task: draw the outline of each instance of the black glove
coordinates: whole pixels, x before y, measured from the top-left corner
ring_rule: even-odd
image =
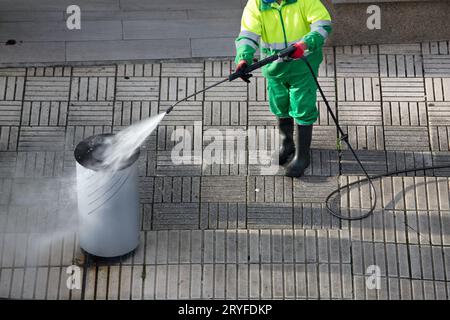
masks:
[[[252,76],[252,74],[245,74],[243,73],[244,71],[247,67],[247,63],[245,60],[241,60],[238,64],[235,71],[237,74],[241,73],[243,74],[239,76],[241,79],[247,83],[250,83],[250,80],[249,80]]]

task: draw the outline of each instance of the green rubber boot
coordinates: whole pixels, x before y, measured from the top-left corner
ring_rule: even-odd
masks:
[[[278,118],[279,129],[279,133],[281,140],[279,151],[279,165],[283,165],[287,163],[290,158],[294,155],[295,149],[293,138],[294,122],[292,118]]]
[[[295,156],[289,164],[286,169],[286,176],[293,177],[299,177],[303,175],[305,169],[309,166],[310,162],[310,148],[312,136],[312,125],[297,125],[297,134]]]

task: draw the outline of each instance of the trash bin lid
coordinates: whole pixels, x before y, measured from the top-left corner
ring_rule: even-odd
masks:
[[[74,151],[74,156],[77,162],[84,167],[95,171],[108,170],[109,166],[105,164],[103,156],[104,152],[108,147],[114,136],[114,134],[106,133],[108,134],[99,134],[91,136],[79,142]],[[139,157],[140,153],[139,147],[128,159],[121,164],[118,170],[122,170],[132,165]]]

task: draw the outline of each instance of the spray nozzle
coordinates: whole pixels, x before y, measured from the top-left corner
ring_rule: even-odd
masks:
[[[170,106],[166,111],[166,114],[169,114],[173,109],[175,105]]]

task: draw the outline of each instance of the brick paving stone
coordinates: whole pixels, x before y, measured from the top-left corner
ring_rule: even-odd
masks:
[[[33,299],[34,287],[35,282],[36,270],[35,268],[26,268],[24,271],[24,278],[22,294],[21,298],[26,299]]]
[[[169,203],[194,202],[194,203],[199,201],[200,187],[200,177],[155,177],[154,182],[155,180],[154,189],[155,189],[152,203]]]
[[[247,128],[248,150],[248,159],[249,167],[252,165],[263,167],[265,166],[269,167],[272,163],[273,154],[279,147],[279,132],[277,128],[273,126],[251,126]],[[250,175],[256,175],[264,174],[262,171],[254,174],[250,171]],[[271,174],[275,174],[271,170]]]
[[[116,66],[114,65],[105,65],[103,66],[74,66],[72,69],[72,76],[75,77],[115,77],[116,75]]]
[[[438,166],[443,166],[450,165],[450,154],[447,152],[433,152],[432,155],[433,165]],[[450,171],[450,170],[446,168],[441,168],[443,169],[437,169],[433,170],[435,176],[448,176]]]
[[[448,77],[450,74],[450,55],[423,54],[423,58],[424,72],[425,77]]]
[[[9,101],[13,100],[17,101],[21,101],[23,97],[24,89],[25,77],[7,76],[0,76],[0,100],[4,100]]]
[[[293,185],[293,202],[314,202],[323,203],[323,202],[328,194],[337,187],[337,179],[334,177],[329,177],[312,176],[303,178],[302,180],[294,180]]]
[[[432,154],[429,152],[413,152],[407,151],[403,152],[399,151],[390,151],[386,152],[388,171],[391,172],[399,170],[403,170],[431,166],[432,164]],[[421,176],[430,173],[428,169],[425,173],[423,170],[419,170],[415,172],[410,172],[406,174],[401,174],[399,175],[416,176],[414,175]]]
[[[201,122],[202,118],[202,103],[200,102],[189,101],[181,103],[176,107],[174,108],[172,112],[165,117],[161,123],[161,125],[191,125],[195,122]],[[159,108],[159,112],[162,112],[168,109],[174,102],[162,101]]]
[[[450,242],[450,231],[447,223],[449,219],[450,215],[449,211],[441,211],[438,218],[435,213],[435,220],[436,220],[433,226],[432,230],[435,234],[438,233],[433,242],[437,244],[440,244],[439,233],[439,229],[441,229],[442,239],[442,244],[447,246]],[[438,219],[439,218],[440,218],[440,225],[438,221]]]
[[[294,228],[317,229],[339,229],[340,225],[339,220],[331,215],[323,204],[302,202],[304,203],[294,205]]]
[[[358,150],[356,152],[362,163],[369,174],[378,174],[385,173],[387,170],[386,157],[384,152],[373,150]],[[362,170],[350,151],[345,150],[342,155],[341,162],[341,169],[343,174],[348,175],[359,175],[364,174]]]
[[[48,268],[43,267],[39,267],[37,271],[37,274],[35,288],[35,292],[34,299],[46,299],[47,284],[49,280],[48,277],[48,272],[49,272]]]
[[[383,102],[383,124],[386,126],[394,126],[398,125],[403,126],[427,126],[427,111],[425,103],[421,102]]]
[[[431,150],[436,151],[450,151],[450,136],[449,127],[445,126],[433,126],[429,128],[430,136],[430,138]]]
[[[69,101],[70,81],[70,77],[55,77],[31,76],[26,79],[25,88],[24,101]]]
[[[379,73],[379,67],[377,57],[375,54],[356,54],[340,53],[336,52],[336,77],[378,77]]]
[[[155,77],[160,76],[161,70],[161,66],[159,63],[133,64],[121,64],[117,65],[117,76],[121,76],[126,77],[126,76],[147,77]],[[113,71],[113,68],[110,68],[111,72]]]
[[[335,75],[334,52],[334,48],[330,47],[324,47],[323,50],[323,54],[324,58],[322,63],[319,68],[319,76],[322,77],[334,77]]]
[[[267,125],[276,125],[276,117],[270,112],[269,107],[267,102],[257,102],[249,101],[247,114],[248,118],[248,125],[254,126]]]
[[[118,77],[116,81],[116,101],[153,101],[158,100],[159,96],[159,78],[153,77],[124,76],[122,77]]]
[[[0,125],[3,126],[10,126],[19,125],[21,116],[22,103],[18,101],[0,101]]]
[[[421,44],[417,43],[405,43],[401,44],[382,44],[378,45],[380,55],[381,54],[421,54],[422,52],[422,48]]]
[[[378,54],[379,50],[379,46],[375,45],[347,45],[343,46],[336,46],[334,51],[338,54],[357,55],[374,54]]]
[[[449,89],[450,82],[450,78],[425,78],[425,83],[426,95],[427,101],[450,101],[450,87]]]
[[[336,101],[336,88],[335,79],[332,77],[321,77],[319,76],[318,80],[321,87],[328,101]],[[317,92],[317,101],[321,102],[323,99],[320,93],[321,92]]]
[[[311,163],[309,167],[305,170],[304,175],[307,176],[333,176],[338,174],[339,170],[339,166],[338,151],[333,151],[312,149],[311,154]]]
[[[11,192],[12,180],[10,179],[0,179],[0,205],[4,205],[8,204]]]
[[[123,101],[114,103],[114,109],[113,124],[120,126],[128,126],[134,123],[152,116],[155,116],[158,112],[158,105],[156,101]]]
[[[389,126],[385,128],[384,132],[385,138],[385,144],[386,150],[407,151],[428,151],[430,147],[429,144],[428,130],[423,127],[415,127]],[[414,142],[413,144],[410,142]]]
[[[254,77],[250,79],[250,83],[248,85],[248,98],[249,102],[258,101],[268,101],[267,85],[267,81],[264,77],[258,75],[258,76]]]
[[[333,120],[328,111],[328,109],[325,103],[324,102],[319,100],[316,105],[319,112],[318,119],[315,125],[318,126],[325,126],[323,127],[330,126],[335,126],[335,124]],[[337,103],[335,102],[329,101],[329,105],[332,111],[336,114],[336,107]]]
[[[424,86],[423,79],[419,78],[381,78],[381,88],[383,101],[395,102],[396,101],[415,101],[419,102],[425,100],[425,91]]]
[[[448,41],[433,41],[429,42],[426,42],[422,43],[422,52],[423,54],[427,54],[444,55],[449,53],[448,48]]]
[[[252,203],[247,205],[247,227],[250,228],[264,229],[267,228],[292,228],[293,222],[292,205],[283,203]]]
[[[248,97],[247,92],[247,87],[240,82],[227,82],[222,85],[215,87],[205,92],[205,98],[204,96],[205,101],[246,101]],[[221,78],[217,78],[205,77],[205,87],[210,86],[223,79]]]
[[[296,287],[296,298],[301,299],[306,299],[308,295],[307,296],[307,292],[306,283],[307,285],[306,278],[306,269],[304,264],[296,264],[295,267],[295,271],[296,283],[295,281]]]
[[[195,122],[193,126],[191,125],[160,125],[157,129],[158,140],[156,149],[159,151],[173,151],[174,155],[183,157],[184,156],[189,156],[192,150],[195,156],[197,153],[202,154],[202,127],[199,122]],[[180,160],[181,162],[189,164],[192,163],[197,164],[196,159],[186,158],[187,159],[182,158],[180,159],[174,159],[174,161]],[[155,134],[156,130],[152,133]]]
[[[247,121],[247,104],[244,102],[208,102],[210,101],[204,103],[203,112],[203,122],[204,126],[231,126],[246,125]]]
[[[323,151],[330,150],[336,150],[336,144],[337,134],[335,128],[332,126],[319,126],[321,125],[313,127],[313,136],[311,146],[311,148],[316,149],[326,149]]]
[[[229,60],[224,60],[222,61],[205,61],[204,68],[204,73],[205,77],[225,77],[229,75],[231,71],[235,68],[234,62]]]
[[[48,66],[50,67],[30,67],[26,69],[26,74],[28,77],[32,77],[36,76],[41,77],[45,76],[46,77],[67,77],[71,75],[71,68],[69,67],[54,67]]]
[[[225,127],[214,126],[212,127],[204,127],[203,138],[203,166],[202,171],[203,175],[245,175],[247,171],[246,144],[247,140],[245,127]]]
[[[242,203],[218,203],[211,202],[207,203],[202,203],[200,211],[200,229],[227,229],[246,228],[246,221],[247,213],[245,205]]]
[[[20,128],[16,127],[2,126],[1,128],[0,126],[0,151],[14,151],[17,149],[17,145],[19,129]]]
[[[389,295],[389,299],[394,300],[400,300],[400,282],[398,278],[389,278],[387,279]]]
[[[268,263],[272,261],[272,253],[275,249],[276,250],[272,244],[272,231],[270,230],[260,230],[259,233],[260,258],[256,260],[258,260],[262,262]]]
[[[419,52],[415,52],[415,50],[411,50],[416,54],[380,54],[380,77],[419,77],[423,76],[423,66],[422,59],[420,55],[420,49]]]
[[[400,292],[401,300],[412,300],[411,281],[412,280],[406,279],[400,279]]]
[[[0,76],[25,76],[26,74],[26,68],[14,67],[16,68],[13,67],[9,68],[2,68],[0,71]]]
[[[70,99],[72,101],[110,101],[114,99],[115,81],[115,77],[73,77],[71,82],[71,86],[70,90],[71,94]]]
[[[203,77],[204,69],[204,63],[185,63],[169,62],[165,62],[161,64],[161,77],[181,77],[187,75],[195,77]]]
[[[449,270],[448,266],[450,262],[450,249],[446,247],[444,247],[442,251],[443,259],[444,259],[445,271],[445,275],[446,279],[449,279],[450,274],[450,270]]]
[[[248,202],[271,202],[288,203],[292,201],[292,179],[287,177],[275,176],[249,176],[247,179],[248,192],[247,199]]]
[[[347,77],[345,78],[337,78],[337,92],[338,98],[340,102],[356,101],[363,102],[361,101],[369,102],[380,101],[380,96],[381,96],[379,78],[368,78],[370,77],[360,78]]]
[[[205,176],[201,180],[201,202],[245,202],[246,196],[246,182],[245,177],[221,177],[221,178]]]
[[[307,264],[306,266],[306,270],[307,276],[306,274],[307,284],[307,291],[308,299],[318,299],[320,294],[319,291],[319,284],[318,265],[316,264]]]
[[[86,125],[109,126],[112,124],[113,114],[113,102],[70,102],[67,119],[68,126]]]
[[[434,281],[435,290],[436,294],[436,300],[448,300],[448,296],[446,286],[446,282],[440,282]]]
[[[184,98],[195,93],[196,92],[201,90],[204,88],[203,83],[203,78],[199,78],[189,77],[185,77],[163,77],[162,76],[160,86],[161,84],[160,97],[161,100],[171,100],[176,101]],[[192,100],[203,101],[202,93],[199,94],[189,99]]]
[[[17,155],[17,160],[15,177],[19,178],[22,177],[53,177],[62,176],[63,172],[64,160],[64,153],[60,152],[19,152]]]
[[[24,126],[65,126],[67,122],[68,106],[67,102],[50,101],[46,101],[42,102],[24,102],[23,107],[21,125]]]
[[[162,204],[153,204],[153,227],[156,229],[168,229],[175,228],[194,229],[198,228],[199,222],[199,205],[194,203],[186,203],[180,204],[170,203],[166,203]]]
[[[173,163],[172,159],[172,155],[170,151],[159,151],[156,158],[156,175],[167,176],[199,176],[201,172],[201,165],[193,164],[181,164],[181,165]],[[192,156],[196,156],[193,153]]]
[[[118,298],[119,292],[120,274],[120,266],[110,266],[109,271],[109,273],[107,297],[108,300],[117,300]]]
[[[449,116],[448,110],[449,102],[432,102],[428,103],[428,109],[429,125],[432,126],[444,126],[448,124]]]
[[[38,151],[42,150],[55,151],[60,151],[64,149],[64,127],[50,127],[52,126],[45,127],[31,126],[29,127],[22,127],[20,131],[19,137],[18,148],[19,151]]]
[[[350,142],[354,149],[367,150],[385,150],[384,131],[382,126],[375,126],[365,125],[367,126],[359,125],[350,125],[343,128],[344,132],[346,131]],[[349,147],[343,142],[341,142],[342,148],[345,150]]]
[[[381,109],[380,104],[376,102],[339,102],[339,121],[341,125],[358,125],[362,126],[377,125],[381,125],[382,120]]]

